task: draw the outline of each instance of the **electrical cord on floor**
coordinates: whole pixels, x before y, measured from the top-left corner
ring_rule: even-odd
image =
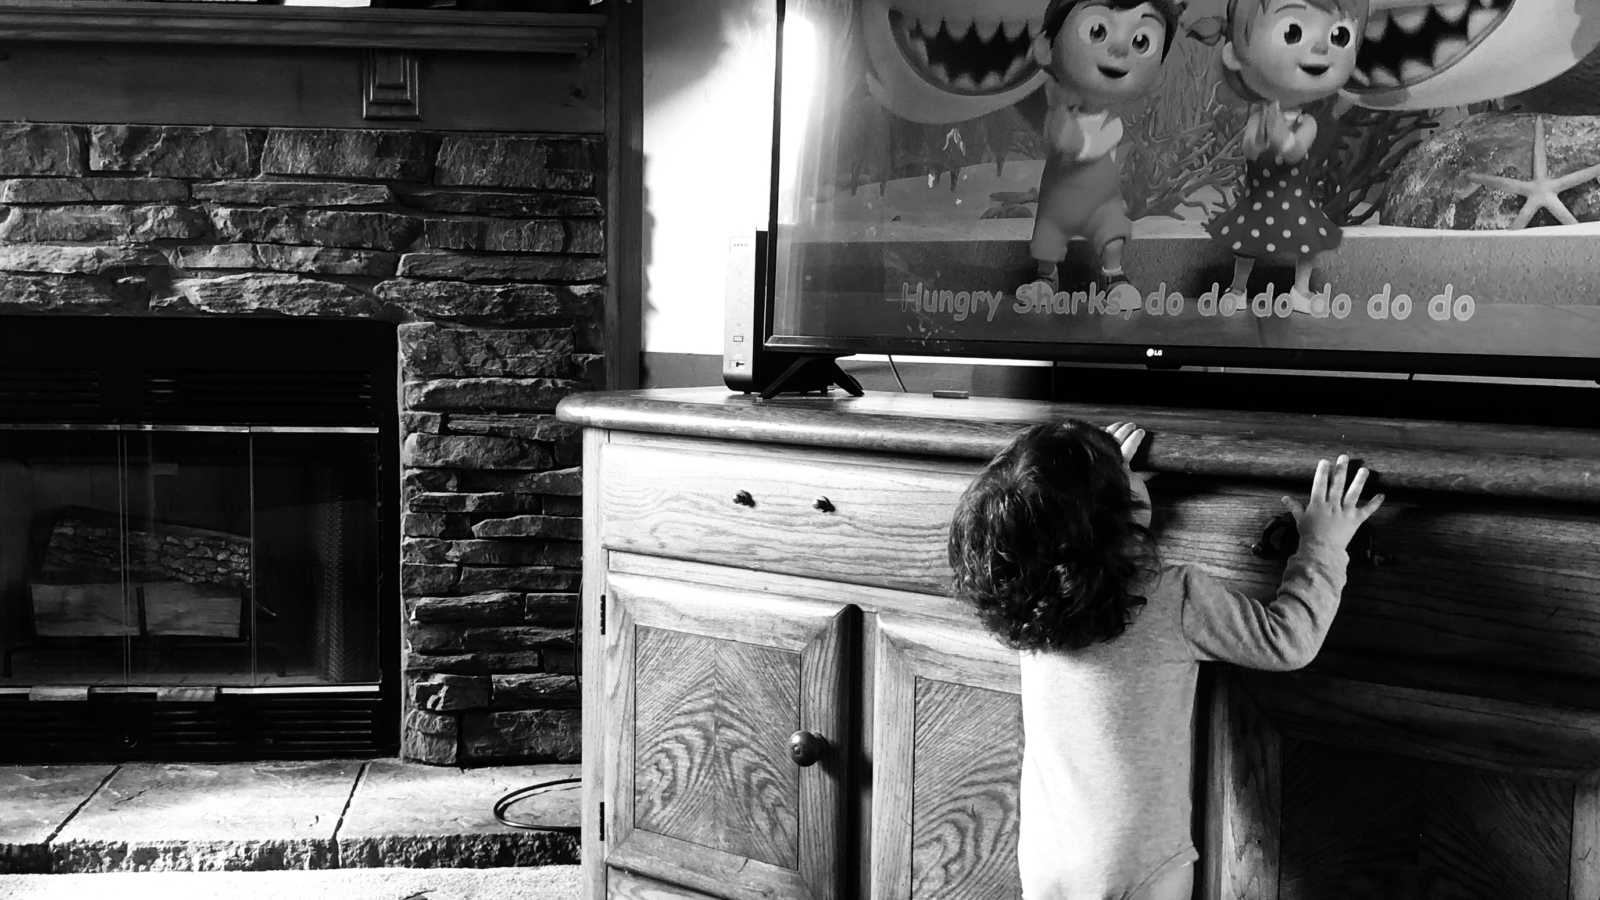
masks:
[[[506,826],[526,830],[542,831],[576,835],[580,833],[580,828],[576,826],[554,825],[519,821],[509,817],[506,812],[513,804],[544,789],[570,783],[581,783],[581,777],[570,777],[533,784],[516,789],[503,796],[494,804],[493,813],[497,821]]]
[[[510,818],[507,813],[510,807],[519,801],[546,789],[566,784],[581,783],[582,777],[568,777],[528,785],[514,789],[497,800],[492,809],[495,818],[501,825],[525,830],[577,835],[581,833],[581,826],[553,825],[521,821]],[[573,642],[574,648],[581,648],[582,626],[580,614],[579,621],[574,625]],[[581,673],[574,677],[581,695]]]

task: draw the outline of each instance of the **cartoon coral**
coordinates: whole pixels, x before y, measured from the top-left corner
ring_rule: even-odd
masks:
[[[1377,110],[1354,106],[1339,112],[1337,98],[1328,98],[1311,111],[1318,117],[1318,138],[1309,155],[1315,168],[1312,182],[1317,201],[1328,216],[1339,226],[1357,225],[1373,217],[1381,206],[1391,173],[1399,163],[1437,124],[1426,111],[1399,111]]]
[[[1119,166],[1130,218],[1161,216],[1175,217],[1181,206],[1195,203],[1195,196],[1210,188],[1210,195],[1200,204],[1208,214],[1228,203],[1243,178],[1243,162],[1240,146],[1245,110],[1223,99],[1212,51],[1191,50],[1168,73],[1159,100],[1125,119],[1125,136],[1119,151]]]

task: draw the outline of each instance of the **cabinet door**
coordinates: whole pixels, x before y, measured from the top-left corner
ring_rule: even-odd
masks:
[[[1018,793],[1023,741],[1017,655],[980,630],[930,624],[883,613],[878,619],[873,718],[872,886],[874,900],[1016,898],[1021,893],[1017,869]]]
[[[611,573],[607,593],[605,728],[608,778],[607,864],[726,898],[834,898],[840,895],[845,808],[847,659],[860,615],[854,607],[776,597],[649,577]],[[807,743],[813,757],[790,751],[797,738]]]

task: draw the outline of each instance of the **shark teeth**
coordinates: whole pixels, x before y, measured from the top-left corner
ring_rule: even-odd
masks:
[[[1470,52],[1473,45],[1499,24],[1516,0],[1420,0],[1405,6],[1372,12],[1366,24],[1357,63],[1357,75],[1352,75],[1351,90],[1381,89],[1413,85],[1452,65]]]
[[[921,16],[912,11],[891,9],[889,16],[890,26],[908,63],[927,80],[953,93],[976,94],[1000,92],[1026,80],[1036,69],[1029,56],[1031,43],[1042,27],[1042,21],[1029,18],[998,17],[981,11],[965,15]]]
[[[1451,24],[1459,23],[1462,17],[1465,16],[1469,5],[1468,0],[1449,0],[1449,2],[1436,3],[1433,8],[1435,13],[1444,21]]]

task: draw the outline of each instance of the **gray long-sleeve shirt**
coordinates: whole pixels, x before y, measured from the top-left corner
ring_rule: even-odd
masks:
[[[1025,742],[1021,789],[1019,862],[1025,900],[1124,900],[1154,877],[1197,858],[1190,831],[1196,677],[1199,661],[1225,661],[1252,668],[1286,670],[1306,665],[1318,653],[1337,610],[1349,557],[1342,548],[1305,543],[1287,565],[1276,597],[1266,603],[1233,591],[1193,566],[1165,566],[1139,592],[1148,600],[1123,636],[1076,651],[1022,653],[1021,682]]]

